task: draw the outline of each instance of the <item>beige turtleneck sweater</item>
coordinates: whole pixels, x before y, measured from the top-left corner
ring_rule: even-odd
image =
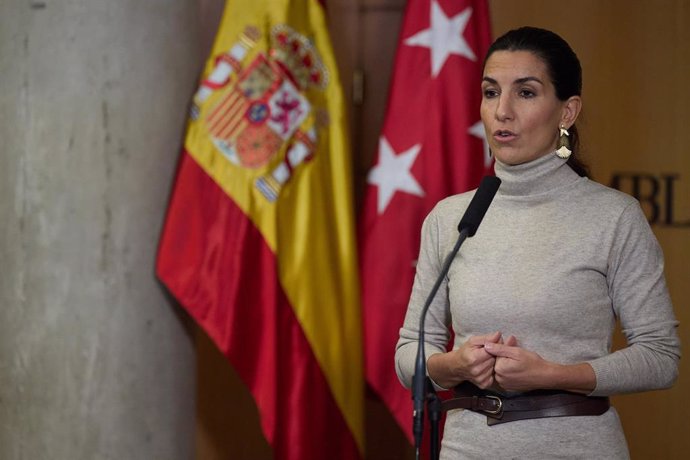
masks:
[[[596,373],[597,385],[592,395],[608,395],[669,387],[676,378],[680,347],[676,331],[677,324],[664,280],[662,252],[638,204],[632,197],[581,177],[556,155],[550,154],[526,164],[511,167],[497,162],[495,170],[502,184],[475,236],[465,241],[426,317],[426,357],[445,350],[453,326],[456,347],[470,337],[500,331],[505,336],[514,335],[522,346],[548,360],[564,364],[589,362]],[[484,415],[458,409],[447,414],[441,458],[628,458],[627,446],[615,408],[602,415],[525,420],[488,427]],[[457,225],[474,193],[470,192],[441,200],[425,220],[416,275],[408,310],[396,350],[396,370],[401,381],[408,387],[413,377],[419,316],[425,299],[458,237]],[[628,347],[611,353],[612,332],[617,318],[628,341]]]

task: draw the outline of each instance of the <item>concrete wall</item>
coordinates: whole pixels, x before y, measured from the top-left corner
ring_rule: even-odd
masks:
[[[184,128],[187,102],[194,89],[202,60],[199,6],[194,0],[31,0],[0,3],[0,459],[188,459],[194,455],[194,344],[183,319],[155,280],[153,269],[156,246]]]

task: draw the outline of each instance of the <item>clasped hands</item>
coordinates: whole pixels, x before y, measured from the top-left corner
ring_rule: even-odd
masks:
[[[491,334],[471,337],[457,349],[449,352],[432,355],[427,362],[430,377],[439,385],[448,389],[464,381],[469,381],[483,389],[497,386],[506,391],[527,391],[549,387],[549,374],[557,364],[545,360],[537,354],[519,346],[518,341],[513,335],[504,339],[500,331]]]

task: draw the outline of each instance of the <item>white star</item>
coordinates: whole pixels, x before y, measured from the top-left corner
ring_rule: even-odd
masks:
[[[378,195],[377,208],[378,214],[382,214],[397,190],[419,196],[424,196],[424,192],[410,171],[415,160],[421,149],[421,144],[417,144],[405,151],[397,155],[393,150],[385,137],[381,137],[379,145],[379,163],[368,173],[367,183],[378,186]]]
[[[471,7],[467,7],[460,13],[451,18],[447,17],[436,1],[432,0],[431,7],[431,27],[420,32],[406,39],[404,43],[410,46],[420,46],[430,48],[432,64],[432,76],[436,78],[449,55],[454,54],[465,57],[476,62],[476,57],[463,36],[466,27],[472,13]]]
[[[486,137],[486,132],[482,123],[483,122],[479,121],[469,128],[468,132],[474,136],[479,138],[483,141],[484,159],[484,164],[485,168],[489,168],[491,166],[492,160],[490,151],[488,141]]]

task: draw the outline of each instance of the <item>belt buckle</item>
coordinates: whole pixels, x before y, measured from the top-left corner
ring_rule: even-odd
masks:
[[[497,401],[499,406],[495,409],[491,410],[487,409],[483,410],[483,412],[493,415],[497,415],[501,413],[503,408],[503,403],[501,398],[497,396],[489,395],[485,395],[484,397],[489,399],[493,399]]]

